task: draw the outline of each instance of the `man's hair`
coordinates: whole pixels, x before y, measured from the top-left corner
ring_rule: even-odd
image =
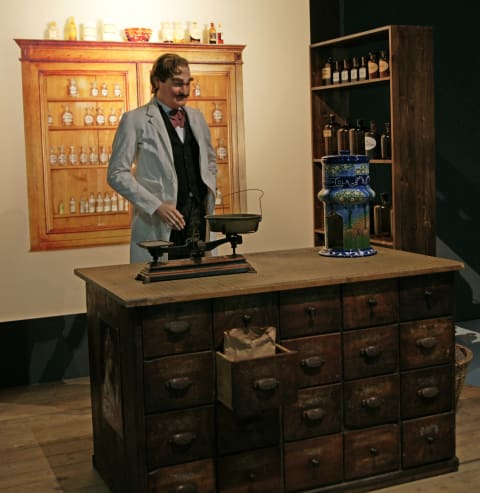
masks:
[[[156,81],[159,80],[163,82],[181,73],[183,68],[188,67],[189,65],[188,61],[184,58],[178,55],[170,53],[166,53],[159,57],[153,64],[150,74],[151,92],[156,93]]]

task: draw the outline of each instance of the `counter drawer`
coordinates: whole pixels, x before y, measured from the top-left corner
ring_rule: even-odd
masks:
[[[285,492],[291,492],[300,490],[304,491],[321,486],[341,482],[343,475],[343,457],[342,434],[336,434],[323,437],[289,443],[284,445],[285,479]]]
[[[233,328],[264,327],[272,326],[278,328],[278,310],[277,295],[273,293],[239,296],[214,300],[213,307],[214,343],[216,349],[221,349],[223,344],[224,332]]]
[[[298,354],[276,344],[276,355],[232,362],[222,352],[216,352],[217,398],[229,409],[234,411],[236,415],[241,417],[250,416],[266,409],[277,408],[286,403],[294,401],[296,397],[296,369],[298,358]]]
[[[145,406],[146,412],[156,412],[212,403],[214,399],[214,362],[213,353],[209,351],[165,357],[144,362],[144,380]]]
[[[454,359],[454,349],[455,345],[454,340],[455,327],[452,317],[444,317],[408,322],[404,322],[400,324],[400,355],[401,369],[411,369],[449,363],[453,363]]]
[[[172,412],[146,416],[146,439],[147,465],[149,471],[162,466],[212,457],[214,450],[214,435],[212,431],[214,427],[214,418],[213,405],[189,410]]]
[[[288,441],[305,439],[331,433],[339,432],[341,428],[342,412],[342,397],[340,384],[309,388],[299,390],[297,394],[297,402],[284,406],[283,427],[284,439]]]
[[[367,476],[371,476],[400,469],[400,444],[399,427],[393,424],[365,430],[353,431],[345,433],[344,437],[345,451],[345,480],[351,480]]]
[[[215,478],[214,463],[212,459],[191,462],[184,464],[160,468],[150,473],[147,479],[148,484],[147,489],[149,493],[215,493],[216,489],[215,482]]]
[[[212,321],[210,305],[208,302],[191,302],[189,303],[178,303],[149,308],[142,310],[143,345],[145,358],[151,358],[164,355],[206,350],[212,348]]]
[[[400,279],[399,284],[400,321],[430,318],[445,315],[449,315],[453,313],[455,296],[454,291],[454,272],[443,273],[421,276],[414,276]]]
[[[344,398],[345,426],[348,428],[358,428],[396,421],[399,419],[399,398],[400,384],[398,375],[384,376],[358,380],[353,382],[346,382],[344,385]]]
[[[219,457],[217,463],[218,493],[278,493],[282,491],[280,449],[276,447]]]
[[[402,419],[405,419],[449,411],[453,408],[454,396],[454,365],[447,365],[445,366],[418,370],[402,373],[401,378],[401,411]]]
[[[379,280],[381,281],[363,282],[343,285],[343,326],[345,330],[356,328],[390,324],[398,321],[398,292],[396,280]]]
[[[344,378],[347,380],[389,373],[393,372],[398,370],[398,330],[397,325],[389,325],[379,327],[358,329],[358,330],[343,333],[343,356]]]
[[[279,322],[280,338],[284,338],[297,337],[332,332],[340,331],[341,327],[341,309],[340,290],[338,286],[329,287],[306,289],[287,292],[283,292],[279,294]]]
[[[298,353],[298,362],[295,376],[298,387],[303,387],[312,386],[340,381],[342,374],[341,341],[341,337],[340,333],[294,339],[282,340],[281,344],[288,349]]]
[[[219,454],[227,454],[236,453],[251,449],[263,448],[275,445],[280,442],[280,426],[279,409],[266,410],[249,417],[243,419],[238,417],[230,410],[218,402],[216,406],[216,426],[217,448]]]
[[[403,431],[402,436],[402,459],[403,467],[408,468],[443,460],[454,457],[455,453],[455,417],[454,413],[447,413],[403,422],[402,427]]]

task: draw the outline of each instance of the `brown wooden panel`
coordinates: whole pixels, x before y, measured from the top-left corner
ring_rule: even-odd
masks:
[[[299,390],[297,396],[297,402],[284,406],[283,425],[283,429],[284,439],[289,441],[294,440],[299,440],[340,431],[342,423],[342,393],[340,384],[309,388]]]
[[[398,332],[397,325],[390,325],[378,327],[361,329],[343,333],[343,365],[344,377],[346,380],[394,372],[398,369]]]
[[[341,327],[341,314],[340,291],[338,286],[299,290],[280,293],[279,298],[279,312],[280,338],[285,338],[296,337],[331,332],[339,331]]]
[[[204,301],[179,304],[171,304],[148,308],[142,311],[143,341],[145,359],[169,354],[206,350],[212,347],[212,320],[210,303]]]
[[[214,449],[214,414],[212,406],[146,416],[146,437],[147,465],[149,471],[161,466],[211,457]]]
[[[216,493],[214,463],[212,459],[191,462],[184,464],[160,468],[148,474],[148,493]]]
[[[408,468],[430,463],[454,457],[455,453],[455,416],[452,412],[404,422],[402,426],[402,461],[403,467]]]
[[[399,420],[399,397],[400,387],[398,375],[394,374],[393,375],[374,377],[345,383],[344,388],[344,423],[346,428],[356,428],[375,425]]]
[[[298,353],[298,363],[295,369],[296,374],[295,376],[297,387],[305,387],[340,381],[342,374],[342,366],[341,335],[338,333],[293,339],[289,339],[282,341],[282,345],[287,348]]]
[[[455,326],[453,319],[448,317],[415,321],[400,323],[400,364],[402,369],[410,369],[454,362],[454,348]]]
[[[443,412],[452,410],[454,398],[454,365],[447,365],[439,367],[423,369],[402,373],[401,378],[401,414],[403,419],[413,418],[430,414]]]
[[[344,434],[345,452],[345,479],[348,480],[369,476],[396,470],[400,468],[400,440],[399,427],[394,424],[366,430],[348,432]]]
[[[400,319],[403,321],[416,319],[429,318],[445,315],[452,315],[454,308],[454,274],[450,272],[438,274],[408,277],[400,280],[399,285],[399,293]]]
[[[341,433],[328,436],[288,443],[284,445],[285,463],[285,491],[289,492],[301,490],[302,491],[321,486],[341,482],[343,474],[343,442]]]
[[[266,410],[246,418],[239,418],[230,410],[221,404],[216,405],[216,427],[217,449],[220,454],[225,454],[236,453],[250,449],[263,448],[278,444],[280,439],[280,428],[279,409]]]
[[[214,354],[210,351],[165,357],[144,362],[144,376],[145,408],[147,412],[155,412],[211,403],[214,399]]]
[[[343,325],[344,329],[350,329],[369,326],[393,323],[397,321],[398,315],[398,300],[397,281],[392,279],[373,282],[364,282],[344,285],[343,290]]]
[[[262,327],[271,326],[278,328],[278,312],[277,297],[275,293],[268,293],[257,295],[249,295],[218,299],[213,301],[214,342],[215,348],[219,349],[222,347],[224,331],[234,328]]]
[[[280,450],[277,448],[268,448],[249,452],[227,456],[219,457],[217,471],[218,493],[278,493],[282,491]]]

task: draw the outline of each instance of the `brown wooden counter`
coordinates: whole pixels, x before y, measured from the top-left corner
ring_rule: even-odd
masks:
[[[134,280],[143,264],[74,269],[76,275],[86,281],[94,439],[94,464],[114,492],[247,492],[252,493],[362,491],[455,470],[454,355],[454,277],[463,264],[454,261],[380,248],[376,256],[352,259],[319,257],[316,248],[248,254],[246,258],[257,272],[151,283]],[[237,365],[219,357],[225,329],[254,326],[276,326],[278,343],[284,349],[276,355]],[[229,402],[220,402],[218,389],[229,389]]]

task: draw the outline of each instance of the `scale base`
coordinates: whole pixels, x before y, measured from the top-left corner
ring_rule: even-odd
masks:
[[[324,256],[343,258],[354,258],[370,256],[374,255],[378,252],[374,248],[370,247],[365,249],[341,249],[327,248],[325,247],[318,252],[319,255]]]
[[[146,283],[178,279],[194,278],[221,275],[251,272],[255,272],[255,270],[242,255],[236,254],[231,255],[207,257],[202,258],[201,262],[196,262],[191,259],[183,259],[168,261],[167,263],[151,262],[137,275],[136,279]]]

